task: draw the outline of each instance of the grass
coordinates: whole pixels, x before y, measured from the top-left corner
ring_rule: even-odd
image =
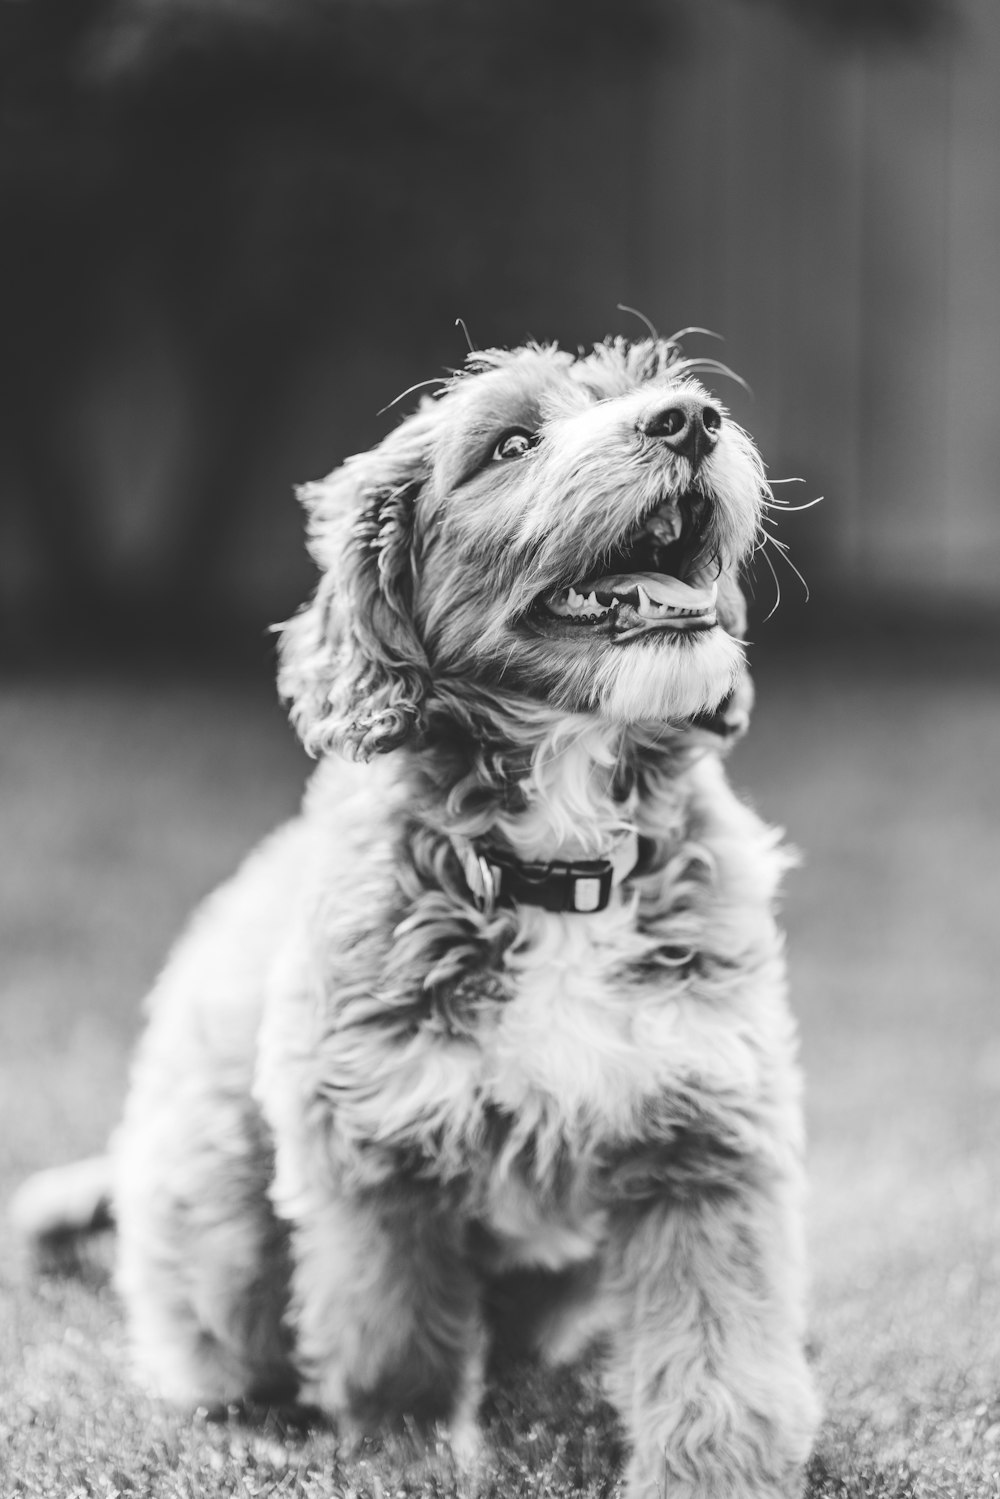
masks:
[[[1000,1028],[996,1019],[1000,910],[996,768],[1000,755],[1000,655],[942,644],[936,652],[834,653],[817,673],[813,652],[758,662],[760,699],[752,735],[733,760],[733,774],[766,816],[785,825],[805,860],[789,882],[786,912],[795,1000],[802,1024],[811,1138],[812,1343],[828,1412],[808,1482],[812,1499],[1000,1496]],[[141,996],[187,910],[265,829],[295,808],[305,767],[266,688],[160,682],[47,682],[9,683],[0,693],[6,856],[0,871],[0,1197],[31,1168],[98,1149],[118,1113]],[[121,1314],[107,1281],[111,1244],[89,1245],[76,1276],[25,1284],[6,1227],[0,1227],[0,1495],[7,1496],[365,1496],[454,1493],[446,1459],[418,1460],[404,1441],[347,1454],[321,1426],[272,1412],[177,1415],[145,1400],[128,1381]],[[621,1437],[587,1370],[574,1382],[520,1370],[493,1394],[486,1413],[494,1450],[485,1495],[605,1495],[614,1489]]]

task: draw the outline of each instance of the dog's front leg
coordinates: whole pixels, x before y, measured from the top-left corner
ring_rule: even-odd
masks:
[[[609,1267],[609,1284],[615,1328],[608,1389],[627,1426],[633,1449],[625,1488],[628,1499],[776,1499],[797,1494],[819,1413],[802,1346],[802,1270],[796,1210],[781,1184],[718,1188],[674,1202],[658,1197],[621,1220]]]
[[[304,1379],[303,1394],[354,1433],[410,1421],[423,1430],[440,1421],[446,1423],[457,1457],[469,1462],[476,1452],[476,1414],[481,1388],[485,1346],[478,1284],[466,1259],[463,1226],[429,1189],[390,1181],[383,1187],[318,1203],[295,1225],[292,1312],[298,1362]]]

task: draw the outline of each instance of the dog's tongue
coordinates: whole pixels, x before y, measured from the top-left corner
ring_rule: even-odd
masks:
[[[583,591],[593,591],[600,595],[614,594],[620,597],[636,593],[640,584],[651,601],[665,606],[689,610],[710,608],[714,601],[712,590],[693,587],[667,575],[653,572],[608,575],[581,586]]]

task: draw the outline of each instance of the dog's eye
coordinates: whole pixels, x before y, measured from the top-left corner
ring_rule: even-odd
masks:
[[[539,442],[538,434],[519,428],[514,428],[507,431],[498,441],[491,455],[491,462],[499,462],[522,457]]]

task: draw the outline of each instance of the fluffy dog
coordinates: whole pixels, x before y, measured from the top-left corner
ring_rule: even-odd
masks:
[[[593,1339],[605,1346],[607,1387],[630,1436],[629,1497],[795,1494],[817,1417],[804,1351],[800,1087],[773,899],[786,862],[777,838],[728,788],[718,748],[746,714],[739,567],[757,542],[767,482],[753,443],[694,377],[675,342],[613,340],[578,358],[551,346],[478,353],[381,443],[304,492],[321,580],[312,602],[282,629],[280,685],[306,747],[322,758],[299,818],[275,834],[201,910],[158,981],[113,1154],[120,1284],[139,1368],[153,1389],[178,1402],[299,1393],[350,1430],[392,1421],[447,1422],[460,1452],[470,1451],[495,1309],[549,1358],[568,1359]],[[86,1216],[58,1176],[21,1199],[20,1219],[38,1235]]]

